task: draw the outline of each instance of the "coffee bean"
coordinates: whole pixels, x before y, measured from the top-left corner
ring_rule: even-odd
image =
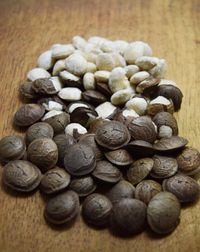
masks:
[[[84,91],[82,94],[82,97],[84,101],[88,102],[95,105],[98,105],[102,103],[107,101],[107,98],[101,93],[97,91],[93,90],[86,90],[88,91]]]
[[[96,190],[96,185],[92,177],[90,176],[85,176],[83,177],[77,178],[73,178],[71,181],[70,186],[69,186],[71,190],[75,191],[80,197],[84,197],[92,193]]]
[[[131,155],[130,156],[129,152],[124,149],[120,149],[116,150],[110,151],[104,153],[105,157],[112,163],[119,166],[125,166],[130,164],[133,163],[133,159]]]
[[[134,158],[140,158],[153,156],[154,153],[153,146],[151,143],[141,140],[136,140],[129,142],[126,147],[126,148],[131,154]]]

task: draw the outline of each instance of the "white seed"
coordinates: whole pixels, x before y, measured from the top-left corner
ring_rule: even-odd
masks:
[[[85,39],[83,37],[79,36],[74,36],[72,39],[73,46],[78,49],[83,50],[85,47],[87,43]]]
[[[89,73],[87,72],[95,73],[97,71],[96,64],[92,63],[93,62],[88,62],[87,65],[87,71],[85,72]]]
[[[111,103],[114,105],[122,105],[126,103],[131,97],[132,95],[129,89],[122,89],[124,90],[120,90],[114,93],[111,97]]]
[[[105,102],[101,104],[95,108],[96,113],[97,111],[98,116],[104,119],[112,115],[116,109],[116,108],[112,103],[108,102]]]
[[[98,54],[90,52],[84,52],[84,55],[85,59],[89,62],[87,63],[91,63],[95,64],[96,67],[96,62],[97,56]]]
[[[65,60],[58,60],[55,64],[53,68],[52,74],[55,75],[53,76],[60,74],[58,73],[65,69]]]
[[[27,78],[31,81],[33,81],[40,78],[49,78],[51,76],[50,73],[45,70],[46,69],[40,68],[35,68],[31,70],[27,73]]]
[[[104,43],[102,43],[101,47],[100,47],[102,51],[106,53],[113,52],[117,49],[115,49],[115,43],[114,45],[113,41],[110,41],[109,40],[105,41]]]
[[[100,53],[102,53],[102,51],[99,47],[99,46],[92,43],[87,43],[84,49],[84,52],[87,53],[92,53],[98,55]]]
[[[125,67],[126,66],[126,62],[124,58],[120,54],[115,52],[116,53],[112,53],[112,57],[114,58],[115,66],[116,67]]]
[[[127,42],[123,40],[117,40],[115,41],[114,42],[114,46],[116,51],[121,54],[123,55],[125,50],[128,45],[128,42]]]
[[[162,79],[161,78],[160,84],[159,82],[158,86],[165,85],[171,85],[177,87],[177,86],[176,82],[172,80]]]
[[[54,101],[49,101],[48,104],[44,103],[42,104],[45,108],[47,111],[51,111],[54,110],[58,111],[62,111],[63,107],[62,104],[59,103]]]
[[[136,73],[140,71],[138,70],[140,70],[138,66],[134,65],[128,65],[124,67],[126,74],[127,78],[129,79]]]
[[[51,77],[50,80],[51,80],[56,91],[59,92],[62,88],[62,83],[59,77],[55,76],[53,77]]]
[[[96,71],[94,74],[94,76],[97,82],[103,82],[107,83],[109,79],[110,75],[110,72],[108,71]]]
[[[124,111],[123,109],[122,115],[125,117],[135,117],[136,118],[140,116],[132,109],[125,109]]]
[[[65,60],[65,64],[67,71],[68,71],[73,74],[79,76],[81,76],[85,74],[87,70],[87,62],[85,58],[81,55],[77,54],[73,54],[71,55]]]
[[[145,71],[141,71],[136,73],[131,77],[130,82],[132,84],[138,84],[149,77],[151,75],[147,72]]]
[[[109,79],[109,86],[110,90],[114,93],[120,90],[129,88],[130,86],[130,84],[125,74],[126,73],[124,69],[120,67],[116,67],[118,68],[114,68],[111,73]]]
[[[159,129],[159,135],[158,133],[159,138],[168,138],[172,137],[173,133],[171,127],[164,125],[162,125]]]
[[[131,94],[131,98],[136,94],[136,90],[134,86],[130,86],[125,90],[129,90],[129,91]]]
[[[67,80],[71,81],[78,82],[80,81],[80,77],[75,76],[75,75],[68,72],[69,71],[63,70],[65,71],[60,72],[60,76],[62,79],[67,81]]]
[[[74,135],[74,130],[77,130],[77,133],[81,135],[84,134],[88,133],[87,132],[87,129],[80,124],[78,123],[71,123],[67,125],[65,129],[65,134],[68,134],[72,136]]]
[[[64,100],[71,101],[76,101],[81,100],[81,96],[82,92],[80,89],[72,87],[69,87],[61,89],[59,93],[58,94],[59,97]]]
[[[48,112],[47,112],[41,120],[41,121],[45,121],[45,120],[57,115],[64,113],[62,111],[52,110]]]
[[[38,58],[37,63],[38,67],[42,68],[46,70],[48,70],[53,66],[54,62],[54,60],[52,58],[52,51],[50,50],[47,51],[42,53]]]
[[[86,91],[87,90],[94,90],[95,88],[95,81],[94,74],[92,73],[86,73],[83,78],[83,85]]]
[[[155,57],[145,56],[140,56],[142,57],[137,58],[135,62],[135,64],[139,67],[144,70],[149,70],[153,68],[153,67],[159,63],[159,58]]]
[[[159,96],[155,98],[156,99],[151,100],[149,104],[151,105],[154,104],[161,104],[166,105],[166,106],[171,104],[171,102],[166,98],[162,96]]]
[[[67,57],[73,53],[75,49],[74,48],[71,44],[65,44],[67,45],[62,45],[54,47],[52,50],[52,57],[56,59],[62,59]]]
[[[101,47],[102,44],[106,41],[108,40],[104,38],[99,36],[93,36],[88,39],[88,43],[90,43],[96,45],[96,46]]]
[[[133,98],[126,103],[126,107],[129,109],[130,109],[134,110],[137,114],[142,115],[144,115],[146,111],[148,103],[147,102],[144,98],[136,97]]]
[[[69,113],[71,113],[77,108],[82,107],[89,108],[88,105],[85,104],[80,102],[75,103],[71,104],[68,110]]]
[[[152,54],[152,50],[148,44],[141,41],[137,41],[129,44],[126,48],[124,52],[124,57],[128,64],[134,64],[137,58],[143,56],[151,56]]]
[[[115,61],[113,57],[112,58],[112,54],[108,53],[100,53],[97,57],[96,61],[96,65],[98,70],[106,70],[111,71],[115,66]]]
[[[56,47],[60,46],[61,44],[56,43],[58,44],[53,44],[50,49],[51,50],[55,48]]]
[[[166,72],[167,65],[165,60],[164,59],[160,59],[157,65],[155,66],[150,70],[149,69],[149,73],[155,77],[156,78],[163,78]]]

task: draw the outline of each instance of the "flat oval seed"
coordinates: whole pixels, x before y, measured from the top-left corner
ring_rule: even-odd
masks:
[[[73,178],[71,181],[70,186],[69,186],[71,190],[75,191],[79,196],[80,197],[84,197],[91,194],[92,193],[96,190],[96,185],[93,178],[90,176],[85,176],[83,177],[77,178]]]
[[[110,151],[104,153],[105,157],[112,163],[119,166],[125,166],[130,164],[133,163],[133,159],[131,155],[130,156],[129,152],[124,149],[120,149],[116,150]]]
[[[153,156],[154,153],[153,146],[151,143],[141,140],[136,140],[129,142],[126,146],[126,148],[131,154],[134,158],[138,158],[147,157]]]

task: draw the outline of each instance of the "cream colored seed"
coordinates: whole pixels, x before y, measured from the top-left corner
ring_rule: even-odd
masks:
[[[114,58],[115,66],[116,67],[125,67],[126,66],[126,62],[124,58],[118,53],[114,52],[116,53],[112,53],[112,57]]]
[[[136,73],[131,77],[130,82],[132,84],[138,84],[149,77],[151,75],[147,72],[145,71],[141,71]]]
[[[50,77],[49,80],[51,80],[53,84],[53,85],[57,92],[59,92],[62,88],[62,83],[59,78],[60,77],[55,76],[54,77]]]
[[[38,58],[37,63],[38,67],[42,68],[46,70],[48,70],[53,66],[54,62],[54,61],[52,57],[52,51],[50,50],[47,51],[42,53]]]
[[[67,81],[67,80],[71,81],[78,82],[80,81],[80,77],[78,77],[72,74],[65,70],[61,72],[60,71],[60,76],[62,79]]]
[[[54,76],[59,74],[59,73],[65,69],[65,60],[58,60],[55,64],[53,68],[53,69],[52,73]]]
[[[140,71],[138,70],[140,70],[138,66],[134,65],[128,65],[124,67],[126,74],[127,78],[129,79],[136,73]]]
[[[127,42],[123,40],[118,40],[114,41],[115,52],[116,51],[122,55],[123,55],[125,50],[128,45],[128,42]]]
[[[41,121],[45,121],[45,120],[57,115],[64,113],[62,111],[52,110],[48,112],[47,112],[41,120]]]
[[[125,117],[135,117],[136,118],[140,116],[132,109],[125,109],[124,111],[123,109],[122,115]]]
[[[31,81],[33,81],[40,78],[49,78],[51,76],[50,73],[45,70],[46,69],[40,68],[35,68],[31,70],[27,73],[27,78]]]
[[[83,37],[79,36],[74,36],[72,39],[73,46],[78,49],[83,50],[85,47],[87,43],[85,39]]]
[[[59,97],[64,100],[71,101],[76,101],[81,100],[81,94],[82,94],[81,90],[77,88],[68,87],[66,88],[61,89],[59,93],[58,94]]]
[[[161,78],[160,84],[159,82],[158,86],[165,85],[172,85],[176,87],[177,87],[177,86],[176,82],[172,80],[162,79]]]
[[[105,102],[101,104],[95,108],[96,113],[97,111],[98,116],[104,119],[107,118],[113,114],[117,107],[115,107],[112,103],[108,102]]]
[[[63,45],[57,46],[52,49],[52,57],[56,59],[62,59],[67,57],[72,54],[75,50],[73,46],[70,44],[66,44],[68,45]]]
[[[159,129],[159,135],[158,133],[159,138],[168,138],[172,137],[173,133],[172,129],[171,128],[171,127],[164,125],[162,125]]]
[[[96,65],[98,70],[104,70],[111,71],[115,66],[115,61],[112,55],[113,54],[107,53],[100,53],[97,57],[96,61]]]
[[[49,101],[48,104],[44,103],[42,104],[48,112],[49,111],[55,110],[58,111],[62,111],[63,107],[60,103],[53,101]]]
[[[78,103],[74,103],[71,105],[70,106],[68,111],[70,112],[68,113],[72,113],[75,109],[80,107],[89,108],[88,105],[85,104],[80,102],[76,102]]]
[[[119,67],[118,67],[114,69],[113,69],[110,75],[109,80],[109,84],[110,90],[114,93],[122,89],[125,89],[130,87],[130,84],[125,74],[125,70],[123,68]]]
[[[88,72],[95,73],[97,71],[96,64],[92,63],[93,62],[88,62],[87,65],[87,74]]]
[[[94,74],[92,73],[86,73],[83,78],[83,85],[86,91],[87,90],[94,90],[95,88],[95,81]]]
[[[147,71],[153,68],[153,67],[159,63],[159,59],[156,57],[144,56],[140,56],[142,57],[137,58],[135,62],[135,64],[139,67],[144,70],[148,70]]]
[[[87,69],[87,62],[85,58],[81,55],[77,54],[73,54],[71,55],[65,60],[65,64],[66,70],[75,75],[80,76],[84,75],[86,73]]]
[[[122,89],[124,90],[120,90],[114,93],[111,97],[111,103],[114,105],[122,105],[126,103],[131,97],[132,95],[129,90],[130,89]]]
[[[78,134],[83,135],[81,134],[85,134],[87,133],[87,129],[80,124],[78,123],[71,123],[67,125],[65,129],[65,134],[68,134],[72,136],[74,135],[74,131],[77,130]]]
[[[130,109],[134,110],[137,114],[142,115],[144,115],[146,111],[148,103],[147,102],[144,98],[136,97],[133,98],[126,103],[126,107],[129,109]]]
[[[162,96],[158,96],[158,97],[152,100],[151,100],[149,104],[152,105],[153,104],[157,104],[170,105],[170,101],[166,98]]]
[[[110,75],[110,72],[108,71],[96,71],[94,74],[94,76],[97,82],[103,82],[107,83],[109,79]]]
[[[156,78],[163,78],[166,72],[167,65],[165,60],[164,59],[160,59],[157,65],[155,66],[150,70],[149,71],[150,74]]]

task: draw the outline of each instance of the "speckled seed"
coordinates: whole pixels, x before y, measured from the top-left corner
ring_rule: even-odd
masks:
[[[133,163],[133,159],[131,155],[130,156],[129,152],[124,149],[116,149],[118,150],[109,151],[104,153],[105,157],[112,163],[119,166],[125,166],[130,164]]]
[[[77,178],[73,178],[71,181],[70,186],[69,186],[71,190],[75,191],[79,196],[80,197],[84,197],[91,194],[92,193],[96,190],[96,185],[93,178],[90,176],[85,176],[83,177]]]
[[[51,76],[50,73],[45,70],[46,69],[40,68],[35,68],[31,70],[27,73],[27,78],[31,81],[33,81],[40,78],[49,78]]]
[[[148,205],[147,210],[147,220],[150,227],[154,232],[160,234],[164,234],[171,233],[176,228],[180,221],[180,213],[181,209],[180,204],[176,196],[171,193],[167,192],[160,192],[153,197]]]

